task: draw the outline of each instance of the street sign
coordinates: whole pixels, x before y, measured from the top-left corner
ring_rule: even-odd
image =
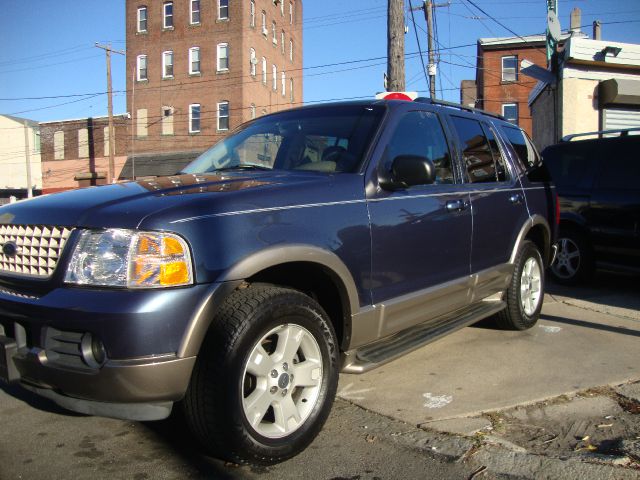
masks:
[[[548,84],[554,84],[556,80],[555,75],[550,71],[535,64],[529,60],[523,59],[521,62],[521,73],[522,73],[528,76],[544,82]]]

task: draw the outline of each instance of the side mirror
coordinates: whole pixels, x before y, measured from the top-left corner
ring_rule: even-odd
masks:
[[[435,179],[435,168],[432,161],[425,157],[413,155],[400,155],[395,158],[392,163],[391,172],[381,172],[379,175],[379,183],[380,187],[386,190],[395,190],[407,188],[416,185],[423,185],[433,183]]]

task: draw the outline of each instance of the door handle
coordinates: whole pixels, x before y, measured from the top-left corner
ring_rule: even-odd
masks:
[[[509,202],[515,205],[523,203],[522,202],[523,198],[521,194],[517,193],[518,194],[514,194],[509,197]]]
[[[446,210],[451,213],[455,212],[459,212],[464,210],[468,207],[468,203],[461,199],[458,200],[446,201]]]

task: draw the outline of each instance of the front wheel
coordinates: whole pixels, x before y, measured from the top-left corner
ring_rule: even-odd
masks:
[[[270,285],[254,285],[235,292],[225,301],[214,321],[199,355],[184,402],[184,408],[189,425],[209,452],[235,462],[268,465],[288,459],[303,450],[317,435],[329,414],[337,388],[338,370],[338,353],[336,336],[326,313],[314,300],[300,292]]]
[[[520,248],[516,258],[512,280],[505,294],[506,308],[496,315],[496,321],[499,327],[514,330],[525,330],[534,326],[538,321],[544,298],[544,269],[541,255],[535,244],[530,241],[525,241]]]

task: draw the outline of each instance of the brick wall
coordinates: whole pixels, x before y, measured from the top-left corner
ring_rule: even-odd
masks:
[[[518,123],[528,134],[532,136],[532,122],[530,110],[528,106],[528,95],[538,81],[522,74],[519,65],[524,58],[546,69],[546,56],[544,45],[537,47],[526,46],[528,47],[510,45],[503,48],[494,47],[490,50],[479,48],[479,55],[478,64],[480,68],[478,76],[478,95],[481,103],[480,107],[490,112],[502,114],[502,104],[516,103],[518,107]],[[502,57],[514,55],[518,56],[518,78],[516,82],[502,81]]]
[[[284,0],[284,17],[272,0],[255,0],[255,27],[250,27],[250,1],[229,0],[228,20],[218,20],[218,0],[200,0],[200,24],[190,25],[190,0],[173,0],[173,29],[163,29],[163,0],[127,1],[127,108],[132,115],[133,143],[128,155],[201,151],[222,138],[241,123],[250,119],[252,103],[256,106],[256,114],[269,113],[302,103],[302,0],[293,0],[294,20],[292,26],[289,21],[289,0]],[[229,101],[229,131],[217,130],[217,104],[225,101]],[[200,104],[201,120],[200,132],[189,133],[189,108],[190,104]],[[228,44],[229,71],[217,71],[217,46],[220,42]],[[138,55],[147,55],[148,80],[138,82],[135,77]],[[200,73],[189,74],[189,50],[193,47],[200,47]],[[173,78],[163,79],[162,54],[166,51],[173,51]],[[137,16],[138,7],[147,6],[147,33],[138,33]],[[144,108],[147,112],[147,136],[137,136],[138,112]],[[173,114],[173,134],[162,130],[164,107],[170,107]],[[257,61],[255,78],[250,75],[250,48],[255,48]],[[267,59],[268,77],[267,85],[263,85],[261,60],[263,56]],[[272,65],[276,65],[278,74],[277,91],[272,90]],[[267,37],[262,34],[261,13],[266,11],[268,32]],[[274,20],[277,26],[277,45],[273,45],[271,25]],[[289,60],[289,38],[294,40],[294,61]],[[282,95],[281,74],[284,70],[286,77],[286,95]],[[292,102],[290,96],[290,78],[294,78],[294,97]],[[282,53],[281,31],[285,32],[285,54]]]
[[[49,193],[62,190],[103,183],[106,179],[108,168],[108,149],[105,149],[105,130],[108,126],[108,119],[104,117],[40,123],[41,147],[41,162],[43,182],[43,193]],[[115,144],[115,176],[119,175],[126,158],[129,148],[128,135],[128,125],[129,121],[125,115],[114,116]],[[59,137],[56,145],[56,133]],[[63,131],[63,137],[58,133]]]

